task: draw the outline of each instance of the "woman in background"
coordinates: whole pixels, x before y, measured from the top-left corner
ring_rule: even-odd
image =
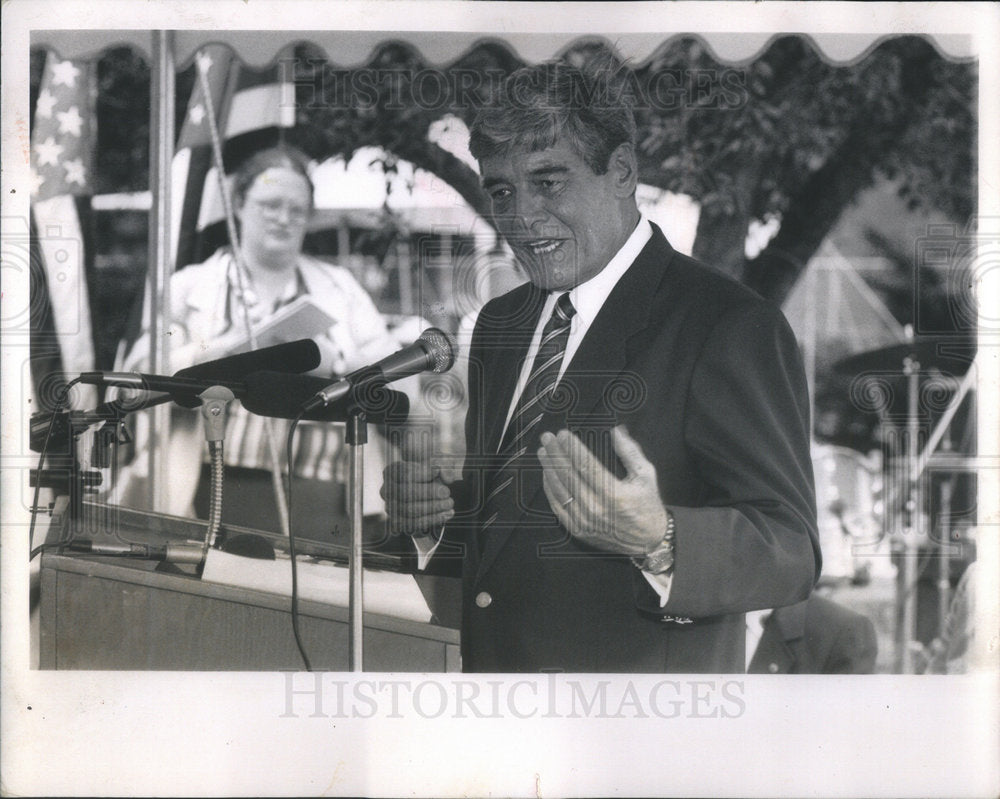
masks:
[[[250,329],[259,329],[284,307],[306,294],[336,321],[313,338],[320,347],[321,364],[314,374],[334,378],[377,360],[395,349],[382,316],[349,271],[301,253],[302,245],[312,211],[314,191],[304,154],[281,146],[257,153],[242,166],[234,178],[232,197],[245,267],[242,274],[231,247],[222,247],[205,261],[176,271],[170,282],[170,372],[246,349]],[[225,472],[222,522],[273,531],[281,529],[264,418],[250,414],[236,401],[230,403],[224,444]],[[336,477],[337,456],[343,446],[343,425],[303,422],[297,429],[293,471],[295,533],[324,540],[337,525],[346,530],[344,485]],[[210,472],[200,411],[174,407],[169,441],[163,449],[169,481],[167,505],[153,510],[180,516],[208,516]],[[147,459],[141,455],[141,428],[137,433],[140,454],[118,478],[120,504],[138,507],[145,492]],[[378,492],[383,442],[366,448],[366,473],[374,486],[365,490],[365,516],[383,512]],[[149,331],[138,340],[124,368],[141,372],[149,354]],[[271,420],[279,463],[283,463],[288,421]],[[148,425],[148,415],[139,413],[138,423]]]

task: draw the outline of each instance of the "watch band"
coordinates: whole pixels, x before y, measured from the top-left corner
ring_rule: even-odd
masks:
[[[666,530],[663,538],[656,548],[644,556],[637,556],[632,558],[634,564],[641,570],[651,574],[668,574],[673,570],[674,560],[675,534],[676,530],[674,515],[667,510],[667,519]]]

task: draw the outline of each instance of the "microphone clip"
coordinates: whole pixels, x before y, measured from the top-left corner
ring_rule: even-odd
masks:
[[[208,388],[198,395],[202,402],[201,411],[205,424],[206,439],[210,442],[223,440],[225,433],[227,405],[235,398],[233,391],[223,386],[217,385]]]

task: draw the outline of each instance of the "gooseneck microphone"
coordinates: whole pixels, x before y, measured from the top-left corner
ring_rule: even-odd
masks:
[[[128,372],[82,372],[79,377],[79,382],[86,384],[132,388],[145,391],[162,392],[170,394],[175,400],[194,397],[213,385],[220,385],[233,390],[239,390],[242,384],[237,381],[213,379],[199,379]]]
[[[174,376],[178,378],[190,378],[198,380],[237,381],[244,379],[249,374],[260,371],[272,371],[299,374],[309,372],[320,366],[321,356],[318,345],[312,339],[300,339],[196,364],[176,372]]]
[[[385,384],[425,371],[444,372],[453,365],[458,350],[451,338],[437,328],[429,328],[414,343],[372,365],[352,373],[332,384],[326,379],[299,373],[314,368],[319,359],[318,349],[313,341],[304,340],[229,357],[188,368],[171,376],[125,372],[85,372],[77,379],[86,384],[132,388],[146,393],[140,398],[114,401],[84,415],[79,412],[39,413],[32,417],[31,439],[33,450],[38,451],[54,418],[59,428],[68,428],[62,437],[68,440],[69,416],[94,422],[117,419],[126,413],[170,401],[189,408],[203,405],[202,393],[213,386],[227,389],[253,414],[271,417],[320,421],[345,421],[353,404],[364,407],[371,421],[405,418],[409,408],[406,395],[386,389]]]
[[[223,386],[239,394],[243,389],[243,381],[249,374],[261,371],[269,371],[300,374],[319,367],[321,358],[318,346],[311,339],[300,339],[197,364],[178,371],[172,377],[131,372],[83,372],[78,381],[85,384],[121,387],[145,391],[167,393],[175,402],[186,407],[196,407],[201,404],[199,393],[212,386]]]
[[[381,385],[427,371],[438,373],[447,371],[454,364],[457,353],[457,345],[447,334],[437,328],[429,328],[412,344],[370,366],[358,370],[317,392],[303,407],[304,413],[334,403],[349,394],[352,390],[367,384]]]

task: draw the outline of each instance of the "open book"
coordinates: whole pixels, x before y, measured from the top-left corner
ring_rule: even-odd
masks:
[[[287,305],[280,308],[255,329],[257,349],[289,341],[293,341],[304,338],[311,338],[326,332],[337,320],[319,306],[309,295],[303,295]],[[249,337],[232,350],[232,355],[251,350]]]

